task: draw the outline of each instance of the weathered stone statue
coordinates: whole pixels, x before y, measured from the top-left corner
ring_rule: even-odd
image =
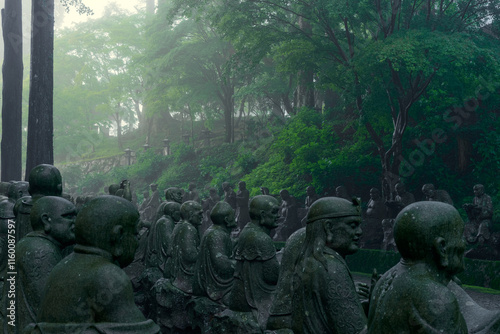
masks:
[[[436,201],[446,203],[452,205],[453,205],[453,201],[447,191],[440,189],[436,190],[433,184],[424,184],[422,188],[422,191],[426,197],[427,202],[428,201]]]
[[[212,210],[210,215],[213,224],[205,233],[201,241],[199,256],[196,265],[193,286],[193,293],[198,296],[204,296],[209,298],[213,301],[223,304],[227,304],[228,295],[233,285],[233,277],[235,266],[235,261],[233,258],[233,247],[230,235],[231,230],[236,227],[234,211],[227,202],[218,202]]]
[[[382,244],[383,236],[382,221],[387,215],[386,206],[378,188],[370,188],[370,196],[362,226],[363,230],[363,235],[361,243],[363,248],[374,249],[380,249]]]
[[[249,202],[249,192],[246,188],[246,184],[244,181],[240,181],[238,184],[239,191],[236,194],[236,219],[239,230],[241,231],[248,222],[250,222],[249,207],[248,208]]]
[[[280,226],[276,230],[276,235],[272,238],[276,241],[286,241],[290,235],[302,227],[301,221],[298,218],[298,206],[295,197],[291,196],[288,191],[288,190],[284,189],[280,191],[280,195],[282,202],[280,208]]]
[[[308,186],[306,189],[306,194],[307,196],[305,202],[305,208],[308,210],[313,203],[321,197],[316,193],[314,186]]]
[[[228,203],[235,211],[237,207],[236,194],[229,183],[228,182],[224,182],[223,181],[222,188],[224,192],[224,201]]]
[[[292,287],[292,283],[296,264],[301,254],[306,235],[306,229],[304,226],[292,234],[288,239],[283,250],[280,268],[279,277],[275,294],[271,308],[267,324],[267,330],[291,329],[292,325],[292,312],[293,308],[292,303],[292,298],[293,292]]]
[[[382,244],[382,250],[391,251],[396,251],[397,249],[394,238],[394,219],[383,219],[382,222],[382,227],[384,236]]]
[[[300,258],[295,270],[293,282],[293,294],[292,327],[295,334],[307,333],[315,334],[326,333],[352,334],[361,332],[366,326],[366,317],[349,270],[345,261],[345,257],[356,252],[361,234],[361,215],[360,204],[357,200],[351,201],[335,197],[325,197],[318,200],[311,206],[307,218],[306,235]]]
[[[180,188],[174,187],[170,187],[165,190],[165,197],[167,202],[176,202],[180,204],[182,204],[182,193]]]
[[[63,257],[63,248],[76,242],[74,233],[76,214],[76,208],[72,203],[61,197],[47,196],[36,201],[31,210],[30,218],[33,231],[29,233],[16,244],[17,289],[16,293],[17,315],[17,328],[22,329],[31,323],[36,322],[40,301],[50,273],[55,266]]]
[[[147,235],[147,244],[145,254],[145,266],[151,268],[151,267],[158,268],[161,272],[162,276],[167,277],[171,276],[170,260],[172,251],[172,237],[175,224],[180,221],[180,212],[181,204],[174,202],[167,202],[163,207],[163,213],[162,217],[152,224]]]
[[[270,193],[269,188],[265,187],[260,187],[260,188],[262,195],[270,195]]]
[[[468,329],[455,294],[447,287],[453,276],[464,269],[463,255],[465,250],[465,243],[462,238],[464,224],[458,212],[453,206],[438,202],[416,202],[404,208],[396,218],[394,233],[397,246],[402,258],[401,262],[385,273],[376,284],[371,298],[368,322],[368,334],[385,333],[468,333]]]
[[[200,228],[200,235],[203,235],[206,230],[212,225],[212,221],[210,217],[210,215],[211,211],[214,207],[220,200],[220,198],[215,188],[210,188],[209,191],[209,197],[203,201],[202,200],[202,204],[204,215],[202,224]]]
[[[402,182],[398,182],[395,186],[395,195],[394,200],[387,201],[386,204],[388,206],[389,210],[388,214],[391,218],[395,218],[402,209],[410,204],[415,202],[414,195],[406,191],[406,187]]]
[[[157,214],[160,204],[160,195],[156,184],[152,183],[154,184],[150,184],[150,188],[152,192],[151,197],[150,197],[145,210],[145,211],[150,213],[145,216],[147,221],[153,223],[157,218],[156,214]]]
[[[189,183],[188,188],[188,192],[184,195],[183,200],[183,202],[189,201],[193,201],[200,202],[199,194],[197,189],[195,183]]]
[[[143,192],[143,200],[139,208],[139,211],[141,215],[141,217],[143,220],[146,216],[145,210],[146,210],[150,197],[149,190],[148,192],[147,190]]]
[[[203,213],[201,205],[197,202],[189,201],[181,205],[181,211],[182,221],[175,225],[172,237],[172,252],[173,276],[174,278],[173,285],[185,293],[192,294],[192,288],[195,264],[199,255],[199,250],[200,240],[198,228],[202,221],[203,217]]]
[[[58,169],[52,165],[42,164],[35,167],[30,171],[29,178],[29,186],[28,190],[31,195],[22,197],[17,200],[14,208],[14,212],[16,216],[16,240],[19,240],[32,230],[29,216],[32,207],[38,199],[44,196],[62,196],[62,178]]]
[[[132,203],[125,199],[114,196],[98,196],[90,201],[78,214],[75,225],[76,244],[73,253],[55,267],[49,277],[37,318],[38,322],[29,333],[121,333],[159,333],[159,328],[154,322],[146,319],[134,303],[131,281],[122,269],[132,262],[137,245],[137,233],[139,213]]]
[[[473,203],[464,204],[463,207],[466,210],[469,220],[468,228],[469,232],[469,237],[467,238],[469,242],[474,242],[478,241],[479,245],[490,239],[491,233],[490,228],[493,215],[493,206],[491,197],[485,193],[483,184],[476,184],[473,188],[474,196]]]
[[[272,300],[272,296],[276,287],[279,273],[279,267],[273,242],[269,235],[270,231],[277,227],[277,222],[279,211],[279,203],[275,198],[267,195],[260,195],[253,198],[250,202],[250,213],[251,221],[241,231],[235,251],[236,266],[233,286],[229,299],[229,308],[234,311],[241,312],[252,312],[261,327],[265,326]]]
[[[116,196],[124,198],[132,202],[132,194],[130,185],[130,181],[126,180],[122,180],[122,181],[119,185],[119,189],[113,194]]]

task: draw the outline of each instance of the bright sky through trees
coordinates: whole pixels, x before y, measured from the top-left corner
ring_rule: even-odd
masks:
[[[95,14],[91,16],[83,15],[78,14],[74,8],[71,8],[69,13],[65,13],[63,18],[62,27],[70,27],[77,23],[83,22],[89,19],[96,19],[103,16],[105,11],[105,8],[109,6],[119,7],[133,13],[137,12],[137,10],[145,6],[145,0],[123,0],[119,1],[113,0],[83,0],[84,4],[91,8]]]

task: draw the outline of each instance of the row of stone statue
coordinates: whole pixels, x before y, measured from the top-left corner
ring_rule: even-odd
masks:
[[[250,220],[241,230],[237,239],[231,239],[231,230],[236,227],[235,211],[228,202],[217,202],[209,213],[213,223],[200,238],[199,228],[203,219],[203,205],[190,199],[182,204],[170,196],[158,209],[161,215],[149,225],[145,224],[140,235],[140,215],[135,205],[125,198],[129,185],[123,184],[123,194],[93,197],[80,209],[62,196],[62,180],[59,171],[51,165],[40,165],[30,173],[28,188],[29,196],[21,196],[2,218],[2,230],[6,236],[2,256],[2,330],[7,333],[259,333],[266,331],[279,333],[500,333],[500,314],[498,310],[487,310],[478,306],[455,281],[454,276],[462,270],[465,245],[462,239],[464,224],[454,206],[438,202],[416,202],[405,207],[395,219],[394,238],[403,260],[380,278],[374,274],[372,285],[355,284],[345,261],[346,256],[357,252],[362,235],[362,215],[359,201],[326,196],[312,203],[305,218],[306,226],[299,229],[289,238],[282,252],[277,253],[270,233],[278,227],[280,208],[277,198],[267,195],[256,196],[249,200],[248,211]],[[126,274],[135,264],[141,270],[130,277]],[[31,229],[26,235],[12,239],[7,236]],[[9,251],[13,242],[8,240],[15,240],[15,254]],[[24,226],[27,214],[30,229]]]

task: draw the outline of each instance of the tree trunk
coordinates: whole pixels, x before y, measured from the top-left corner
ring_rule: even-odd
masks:
[[[53,151],[53,59],[54,37],[54,0],[32,0],[32,21],[31,44],[31,63],[29,105],[26,170],[25,179],[27,179],[32,168],[40,164],[54,164]]]
[[[313,108],[315,107],[314,88],[314,72],[309,69],[305,69],[299,72],[299,80],[297,89],[298,93],[298,109],[303,108],[301,107]],[[299,26],[307,35],[312,36],[312,27],[303,17],[299,17]]]
[[[2,69],[3,79],[3,83],[10,83],[3,85],[2,100],[2,129],[1,152],[1,181],[22,180],[22,101],[23,69],[22,52],[23,48],[22,41],[22,2],[18,0],[5,0],[5,9],[1,9],[4,45],[4,61]]]
[[[120,114],[118,110],[114,115],[117,126],[117,137],[118,145],[120,149],[123,149],[122,136],[122,134],[121,119]],[[119,108],[120,104],[118,104],[118,106]]]

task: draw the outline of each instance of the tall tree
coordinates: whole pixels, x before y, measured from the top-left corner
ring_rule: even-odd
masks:
[[[32,13],[30,79],[28,129],[25,179],[27,179],[32,168],[43,163],[54,164],[53,143],[53,72],[54,28],[54,0],[32,0]],[[83,0],[61,0],[61,3],[66,6],[70,5],[75,6],[80,14],[85,13],[89,14],[93,12],[81,2]]]
[[[1,153],[1,181],[21,180],[22,175],[22,98],[23,64],[22,58],[23,54],[22,35],[22,2],[18,0],[5,0],[5,9],[2,9],[2,22],[4,45],[4,63],[2,68],[3,82],[8,84],[3,84],[2,99],[2,130]]]

